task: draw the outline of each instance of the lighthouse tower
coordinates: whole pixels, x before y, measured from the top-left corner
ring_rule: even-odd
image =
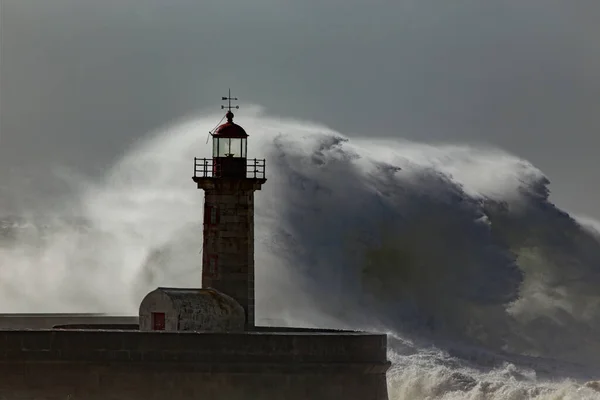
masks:
[[[246,329],[251,329],[255,326],[254,263],[254,192],[260,189],[265,182],[265,159],[247,159],[247,141],[248,135],[242,127],[233,122],[234,115],[230,109],[240,107],[231,105],[232,98],[230,91],[228,97],[223,97],[228,103],[225,116],[228,121],[211,132],[213,148],[211,159],[195,158],[195,169],[193,179],[199,189],[203,189],[205,193],[203,233],[202,270],[202,287],[215,289],[233,298],[244,308],[246,315]]]

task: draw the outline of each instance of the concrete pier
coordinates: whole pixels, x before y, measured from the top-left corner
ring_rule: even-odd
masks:
[[[216,400],[340,400],[387,400],[386,373],[389,366],[386,356],[387,336],[355,332],[291,329],[276,331],[266,328],[262,331],[226,334],[222,333],[112,331],[90,330],[0,330],[0,399],[141,400],[190,400],[210,398]]]

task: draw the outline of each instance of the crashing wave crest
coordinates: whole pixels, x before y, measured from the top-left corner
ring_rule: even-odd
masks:
[[[256,197],[256,249],[258,318],[286,319],[295,323],[377,329],[410,337],[416,331],[432,343],[459,343],[489,350],[500,360],[503,354],[518,354],[600,366],[600,316],[596,311],[600,303],[600,239],[593,222],[580,223],[549,201],[548,179],[531,164],[498,150],[460,146],[431,146],[402,141],[351,140],[323,126],[263,117],[259,109],[251,109],[250,115],[240,119],[250,135],[249,155],[267,158],[268,182]],[[66,207],[83,217],[75,223],[59,219],[26,225],[24,219],[5,220],[0,255],[0,297],[5,311],[85,311],[134,312],[143,294],[159,285],[200,285],[201,211],[202,195],[191,182],[193,156],[209,156],[204,134],[219,117],[207,116],[153,135],[115,165],[101,183],[81,182],[81,195]],[[395,354],[397,366],[406,360],[429,353]],[[395,376],[406,376],[421,364],[417,363]],[[431,368],[419,374],[439,374]]]

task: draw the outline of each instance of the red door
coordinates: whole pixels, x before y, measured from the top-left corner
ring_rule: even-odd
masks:
[[[164,331],[165,329],[165,313],[152,313],[152,322],[153,330],[158,331]]]

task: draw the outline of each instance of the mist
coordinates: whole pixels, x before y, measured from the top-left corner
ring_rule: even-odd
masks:
[[[349,137],[326,126],[271,116],[245,103],[244,127],[252,132],[248,154],[266,156],[268,181],[255,198],[255,237],[257,322],[274,321],[295,326],[335,327],[389,333],[389,356],[393,366],[387,376],[391,399],[464,397],[480,393],[485,399],[514,398],[594,398],[598,369],[600,320],[597,315],[600,249],[598,221],[574,217],[548,202],[548,178],[531,163],[501,150],[474,146],[435,146],[398,139],[379,140]],[[202,243],[202,195],[190,179],[193,157],[210,155],[204,134],[221,114],[204,115],[158,130],[134,145],[97,180],[71,174],[68,184],[76,193],[55,207],[56,214],[0,219],[0,295],[5,312],[107,312],[111,314],[135,314],[141,297],[157,286],[196,287],[201,283],[200,250]]]
[[[176,1],[136,0],[99,2],[88,0],[2,0],[0,14],[0,209],[5,213],[53,213],[77,192],[75,176],[99,180],[112,164],[154,131],[202,110],[219,107],[219,99],[230,86],[240,99],[265,106],[270,114],[318,122],[353,137],[405,139],[431,143],[465,143],[497,146],[531,161],[551,179],[552,200],[583,216],[600,217],[600,179],[595,172],[598,145],[600,90],[599,2],[522,1],[445,3],[416,1],[340,1],[289,3],[267,1]],[[244,109],[237,114],[243,122]]]

